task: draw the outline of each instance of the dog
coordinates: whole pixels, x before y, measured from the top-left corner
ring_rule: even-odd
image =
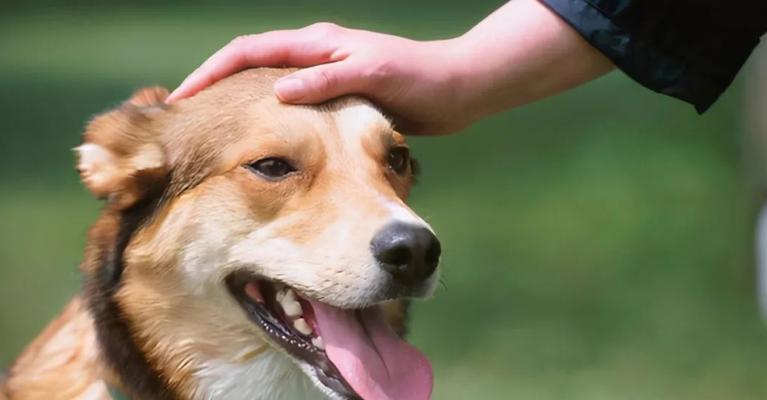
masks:
[[[272,84],[289,69],[252,69],[228,77],[191,98],[166,106],[166,89],[145,88],[117,108],[91,120],[83,135],[83,143],[76,148],[77,168],[85,186],[106,205],[90,229],[81,270],[85,278],[82,291],[13,364],[0,393],[8,399],[311,399],[422,400],[430,397],[434,378],[429,361],[403,338],[409,299],[431,297],[437,283],[441,246],[431,227],[405,204],[414,180],[414,164],[404,139],[378,109],[359,97],[344,97],[319,106],[282,105],[273,95]]]

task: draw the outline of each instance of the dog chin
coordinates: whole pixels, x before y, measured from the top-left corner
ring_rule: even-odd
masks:
[[[319,391],[329,399],[334,400],[347,400],[348,398],[338,393],[334,390],[325,385],[321,382],[315,369],[315,368],[307,363],[297,360],[293,358],[293,361],[297,363],[299,367],[302,371],[310,380]]]

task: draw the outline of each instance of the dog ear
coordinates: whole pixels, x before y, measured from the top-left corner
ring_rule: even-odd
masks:
[[[163,102],[169,93],[165,88],[152,87],[139,90],[127,101],[116,109],[98,116],[89,123],[83,136],[83,144],[74,149],[77,156],[77,169],[85,186],[96,196],[107,200],[109,205],[119,209],[126,209],[154,192],[165,182],[167,171],[166,159],[157,120],[165,111],[166,106]]]

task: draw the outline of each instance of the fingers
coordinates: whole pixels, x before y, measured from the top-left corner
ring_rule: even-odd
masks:
[[[206,61],[184,80],[180,86],[170,94],[166,101],[168,103],[193,95],[215,82],[241,70],[251,67],[291,66],[296,67],[310,66],[343,59],[344,55],[337,52],[339,39],[343,28],[330,24],[323,24],[314,25],[298,30],[273,31],[260,34],[238,37],[211,56]]]
[[[354,93],[363,94],[369,93],[376,82],[372,79],[365,79],[362,66],[351,60],[346,60],[338,62],[320,65],[299,71],[278,80],[274,87],[277,96],[282,102],[301,104],[313,104],[323,102],[342,95]]]

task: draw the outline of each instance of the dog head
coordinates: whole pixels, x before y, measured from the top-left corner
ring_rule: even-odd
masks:
[[[281,105],[272,94],[272,83],[287,71],[262,69],[243,72],[220,82],[192,98],[170,106],[163,105],[164,89],[145,89],[117,109],[94,119],[84,133],[84,143],[76,149],[81,179],[93,193],[107,201],[101,217],[91,230],[83,269],[87,275],[91,306],[105,353],[126,389],[141,397],[143,390],[190,398],[308,398],[317,390],[333,398],[426,399],[431,391],[431,368],[423,356],[401,339],[406,302],[402,299],[428,297],[435,287],[441,247],[431,228],[405,204],[414,176],[414,166],[404,139],[378,110],[362,99],[350,97],[313,107]],[[131,355],[108,350],[124,341],[131,342]],[[141,388],[153,381],[154,389]]]

